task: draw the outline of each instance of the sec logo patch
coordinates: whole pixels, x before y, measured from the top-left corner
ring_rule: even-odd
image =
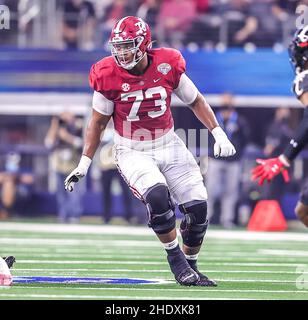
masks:
[[[126,92],[130,90],[130,85],[127,83],[123,83],[122,86],[122,90]]]

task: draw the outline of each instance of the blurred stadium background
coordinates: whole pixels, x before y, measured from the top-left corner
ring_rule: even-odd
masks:
[[[214,203],[215,213],[212,219],[212,228],[245,228],[258,200],[273,199],[278,201],[291,231],[299,231],[303,228],[295,217],[294,210],[303,177],[307,174],[307,151],[302,152],[291,168],[291,183],[284,185],[279,182],[275,190],[262,189],[250,181],[250,170],[255,164],[256,157],[276,156],[300,120],[303,110],[290,89],[294,77],[289,61],[287,49],[296,28],[296,21],[305,10],[308,1],[288,0],[102,0],[0,0],[0,5],[8,6],[10,13],[9,27],[0,19],[0,188],[1,192],[0,211],[2,242],[5,254],[14,249],[13,238],[44,237],[39,230],[25,230],[18,224],[14,227],[10,222],[50,222],[145,225],[147,219],[146,210],[140,202],[125,191],[112,165],[101,160],[109,140],[103,142],[84,184],[78,191],[82,201],[81,215],[64,221],[60,213],[61,209],[56,195],[59,190],[54,152],[58,145],[50,146],[46,138],[53,118],[66,127],[64,112],[74,116],[84,126],[91,108],[92,93],[88,85],[88,75],[91,64],[109,54],[107,43],[110,31],[115,21],[126,15],[138,15],[149,23],[153,32],[154,46],[169,46],[181,50],[187,62],[187,73],[218,114],[224,107],[226,94],[234,96],[232,102],[239,116],[245,120],[248,133],[241,149],[242,158],[236,160],[241,168],[237,192],[233,192],[236,204],[231,223],[220,225],[219,215],[222,196]],[[202,129],[201,125],[189,109],[182,105],[176,98],[172,103],[176,129],[188,130],[192,128]],[[248,263],[243,256],[251,249],[257,254],[249,261],[268,261],[266,255],[262,258],[259,247],[253,248],[246,245],[241,256],[231,252],[233,262]],[[228,241],[221,240],[222,252],[211,238],[212,262],[221,263],[213,251],[226,257],[226,265],[230,262],[231,257],[227,257]],[[265,242],[259,243],[262,248],[292,249],[292,245],[286,248],[286,243]],[[32,258],[44,257],[39,252],[52,255],[55,251],[36,248],[33,252]],[[17,275],[27,275],[35,270],[26,269],[29,262],[21,261],[21,268]],[[284,266],[294,269],[296,259],[292,256],[286,259],[294,266]],[[77,138],[71,145],[80,152],[80,142]],[[288,290],[282,285],[278,288],[274,283],[282,278],[278,278],[270,284],[275,288]],[[278,265],[285,258],[274,258],[271,262]],[[288,110],[287,115],[278,116],[281,109]],[[74,256],[83,255],[89,249],[85,248]],[[241,242],[230,242],[234,250]],[[105,196],[103,190],[108,185],[110,193]],[[128,221],[124,220],[128,211],[132,211]],[[275,119],[281,120],[276,127],[272,127]],[[307,263],[305,255],[300,258],[301,263]],[[28,258],[20,250],[21,260]],[[303,249],[303,243],[297,242],[299,250]],[[247,297],[243,290],[238,297]],[[70,237],[63,231],[63,238]],[[282,292],[277,298],[285,298]],[[115,245],[111,251],[120,249]],[[44,264],[35,267],[44,269]],[[218,292],[211,297],[220,297]],[[86,270],[82,275],[87,276]]]

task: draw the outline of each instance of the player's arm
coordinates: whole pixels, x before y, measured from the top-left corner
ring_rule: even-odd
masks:
[[[278,158],[262,159],[257,159],[256,161],[259,165],[254,168],[252,172],[252,180],[259,180],[259,185],[261,185],[266,181],[270,182],[275,176],[281,173],[286,183],[290,180],[287,169],[291,163],[303,149],[307,145],[308,141],[308,91],[306,91],[307,87],[304,93],[298,98],[306,107],[304,112],[304,116],[299,125],[295,133],[294,138],[292,138],[282,154]]]
[[[221,156],[222,157],[226,157],[234,155],[236,152],[235,148],[229,140],[227,136],[218,123],[215,115],[212,109],[203,96],[198,90],[194,84],[187,76],[184,72],[181,76],[180,81],[178,86],[175,90],[175,94],[185,103],[190,107],[196,116],[210,131],[215,139],[214,152],[215,157]]]
[[[82,155],[79,163],[76,169],[75,168],[65,180],[65,189],[69,191],[73,191],[74,185],[77,182],[86,175],[96,151],[99,145],[104,131],[112,115],[113,111],[113,102],[109,101],[101,94],[97,92],[94,92],[93,101],[93,109],[92,114],[87,126],[84,139],[84,146]]]
[[[44,141],[46,147],[48,148],[52,148],[54,145],[56,141],[59,127],[59,118],[54,116],[55,117],[52,117],[50,128],[49,128]]]
[[[93,109],[91,118],[90,119],[86,129],[84,141],[83,156],[85,156],[91,159],[93,159],[93,158],[101,140],[100,140],[107,125],[111,117],[111,115],[105,115],[98,112],[94,109]]]
[[[304,116],[299,125],[295,133],[294,138],[293,138],[285,149],[282,155],[280,155],[280,159],[284,162],[289,166],[291,163],[303,149],[307,144],[308,142],[308,92],[305,92],[300,98],[300,100],[305,107]]]

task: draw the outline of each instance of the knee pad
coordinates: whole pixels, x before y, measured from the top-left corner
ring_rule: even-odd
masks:
[[[207,205],[206,201],[202,200],[198,200],[185,204],[179,206],[180,211],[185,215],[180,225],[180,230],[184,244],[189,247],[196,247],[201,245],[207,229],[208,225],[208,220],[206,219],[207,215]]]
[[[146,205],[149,218],[148,226],[152,228],[156,234],[164,234],[169,232],[175,228],[176,223],[176,219],[174,211],[174,206],[170,197],[169,191],[166,185],[162,184],[157,184],[151,188],[147,192],[143,197]]]

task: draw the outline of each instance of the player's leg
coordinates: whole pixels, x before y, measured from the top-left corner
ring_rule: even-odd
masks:
[[[180,227],[180,232],[182,237],[183,243],[183,251],[188,262],[192,269],[196,271],[199,275],[200,279],[197,285],[202,286],[217,286],[216,282],[210,279],[205,275],[200,272],[197,265],[198,257],[207,229],[208,225],[207,212],[207,204],[206,200],[194,200],[189,202],[184,203],[179,206],[180,210],[184,215]]]
[[[300,199],[297,204],[295,210],[295,212],[300,221],[302,221],[305,226],[308,227],[308,179],[306,179],[303,186],[302,191],[301,189]]]
[[[179,246],[176,230],[176,219],[173,205],[167,185],[164,183],[158,183],[148,189],[146,193],[142,196],[146,204],[149,216],[149,225],[153,230],[162,243],[167,253],[167,258],[172,272],[179,283],[183,285],[189,285],[193,284],[198,280],[198,276],[192,271],[182,251]]]
[[[175,144],[172,148],[173,152],[172,160],[167,163],[163,172],[171,192],[179,206],[180,210],[184,215],[180,228],[183,242],[183,251],[189,264],[198,274],[200,279],[195,285],[206,286],[216,286],[216,282],[210,279],[199,271],[197,265],[197,259],[208,226],[207,213],[207,193],[200,170],[192,154],[188,150],[182,141],[176,140]]]
[[[3,207],[3,213],[2,211],[3,218],[7,218],[11,212],[14,206],[16,199],[17,190],[16,179],[14,176],[9,173],[4,173],[3,177],[2,186],[1,196],[1,200]]]
[[[176,219],[173,205],[171,200],[169,191],[164,177],[158,168],[156,163],[150,155],[123,148],[119,149],[115,148],[115,160],[121,174],[128,185],[136,196],[146,204],[149,217],[149,225],[153,230],[163,245],[167,253],[167,258],[170,268],[174,275],[176,280],[182,285],[191,285],[199,279],[198,275],[193,271],[186,260],[185,256],[179,246],[176,231]]]
[[[9,257],[4,257],[1,259],[5,260],[6,264],[8,265],[9,269],[11,269],[16,261],[15,257],[13,256],[7,256]]]
[[[224,191],[223,175],[224,173],[223,162],[220,160],[214,159],[210,159],[209,158],[207,171],[205,177],[205,184],[207,189],[208,195],[208,199],[209,199],[207,204],[208,210],[208,218],[210,222],[215,214],[214,208],[214,205],[217,200],[220,200]]]
[[[297,216],[302,223],[307,227],[308,227],[308,205],[306,205],[299,201],[296,206],[295,211]]]
[[[234,219],[235,221],[235,216],[236,204],[238,200],[239,188],[241,174],[241,168],[240,161],[236,161],[228,162],[224,160],[221,160],[226,170],[225,175],[226,178],[224,182],[225,191],[223,196],[221,200],[221,209],[220,222],[223,227],[229,229],[235,226]]]

